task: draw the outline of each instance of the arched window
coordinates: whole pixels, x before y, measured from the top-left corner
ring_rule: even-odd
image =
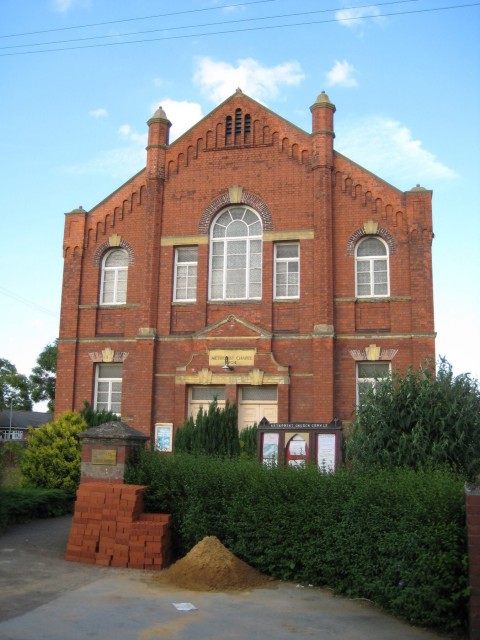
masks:
[[[104,305],[115,304],[126,304],[128,266],[128,255],[126,250],[122,249],[113,249],[106,254],[102,262],[102,276],[101,283],[100,304]]]
[[[221,212],[212,225],[210,239],[210,292],[209,296],[211,300],[224,300],[261,299],[262,267],[262,225],[261,220],[257,213],[248,207],[240,206],[233,206]]]
[[[385,242],[377,237],[368,236],[358,242],[355,251],[356,283],[356,297],[380,297],[389,295],[389,271],[388,248]]]

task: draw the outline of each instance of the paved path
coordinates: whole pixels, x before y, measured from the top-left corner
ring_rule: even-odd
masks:
[[[174,588],[156,583],[155,574],[136,570],[112,569],[63,561],[71,517],[62,517],[16,526],[0,536],[0,639],[5,640],[84,640],[88,639],[117,640],[277,640],[431,640],[442,637],[407,625],[377,610],[368,603],[336,597],[326,590],[298,587],[294,584],[277,582],[269,588],[236,593],[203,593]],[[179,611],[173,603],[191,603],[196,609],[189,611]]]

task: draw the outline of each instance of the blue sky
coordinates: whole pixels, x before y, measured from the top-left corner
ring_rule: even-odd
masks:
[[[9,359],[19,371],[28,375],[43,347],[58,336],[62,272],[63,214],[81,205],[88,211],[145,165],[146,121],[160,104],[173,124],[172,139],[178,136],[238,88],[306,131],[312,131],[309,107],[323,89],[335,104],[336,149],[404,191],[418,184],[433,190],[434,232],[433,259],[437,341],[437,354],[446,356],[457,374],[467,372],[480,379],[480,251],[480,2],[465,3],[458,0],[416,0],[367,5],[362,1],[319,0],[205,0],[168,2],[149,0],[2,0],[0,4],[0,154],[2,238],[0,257],[0,356]]]

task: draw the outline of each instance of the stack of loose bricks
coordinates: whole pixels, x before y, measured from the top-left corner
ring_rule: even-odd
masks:
[[[65,557],[66,560],[116,567],[156,570],[160,570],[168,564],[170,558],[171,540],[171,516],[166,514],[143,514],[143,492],[145,487],[137,485],[128,485],[118,482],[81,482],[77,495],[74,515]]]

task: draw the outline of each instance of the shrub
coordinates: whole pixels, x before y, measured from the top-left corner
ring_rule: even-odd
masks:
[[[353,421],[346,442],[347,460],[356,468],[378,465],[388,468],[407,466],[416,469],[429,466],[438,467],[447,466],[464,475],[466,479],[473,480],[480,470],[480,391],[478,382],[465,373],[454,378],[451,365],[443,359],[439,363],[437,374],[428,369],[410,370],[404,375],[393,374],[368,392]]]
[[[8,441],[6,442],[0,443],[0,486],[15,486],[20,483],[20,479],[21,475],[19,466],[25,450],[25,446],[23,442]]]
[[[210,403],[207,411],[205,413],[201,407],[194,422],[192,417],[185,422],[184,426],[177,430],[174,442],[174,451],[200,454],[226,456],[238,456],[240,452],[240,446],[237,422],[237,409],[235,404],[230,404],[227,400],[225,408],[219,408],[216,400]]]
[[[120,417],[116,414],[110,411],[103,409],[93,409],[90,404],[86,401],[84,401],[84,405],[80,413],[81,416],[84,420],[89,428],[98,426],[108,422],[120,421]]]
[[[66,514],[72,512],[73,508],[73,500],[72,495],[62,490],[38,489],[4,489],[0,491],[0,532],[8,526],[18,523],[24,522],[32,519],[54,517]]]
[[[78,438],[78,434],[86,430],[87,425],[78,412],[66,412],[53,422],[36,429],[29,430],[29,441],[21,463],[21,470],[23,474],[25,486],[31,487],[55,489],[62,489],[71,493],[75,492],[80,479],[81,448]]]
[[[257,422],[253,426],[247,427],[242,430],[239,434],[241,456],[249,458],[256,459],[257,455]]]
[[[184,455],[169,456],[155,452],[144,452],[135,467],[128,468],[127,481],[148,485],[144,502],[148,511],[172,513],[176,553],[183,555],[206,535],[215,535],[233,552],[254,567],[276,578],[330,587],[351,597],[368,598],[387,610],[414,623],[454,631],[461,630],[466,621],[467,593],[467,566],[463,479],[446,470],[420,471],[405,469],[350,473],[344,470],[334,474],[321,474],[316,468],[294,469],[279,467],[269,469],[253,460]]]

